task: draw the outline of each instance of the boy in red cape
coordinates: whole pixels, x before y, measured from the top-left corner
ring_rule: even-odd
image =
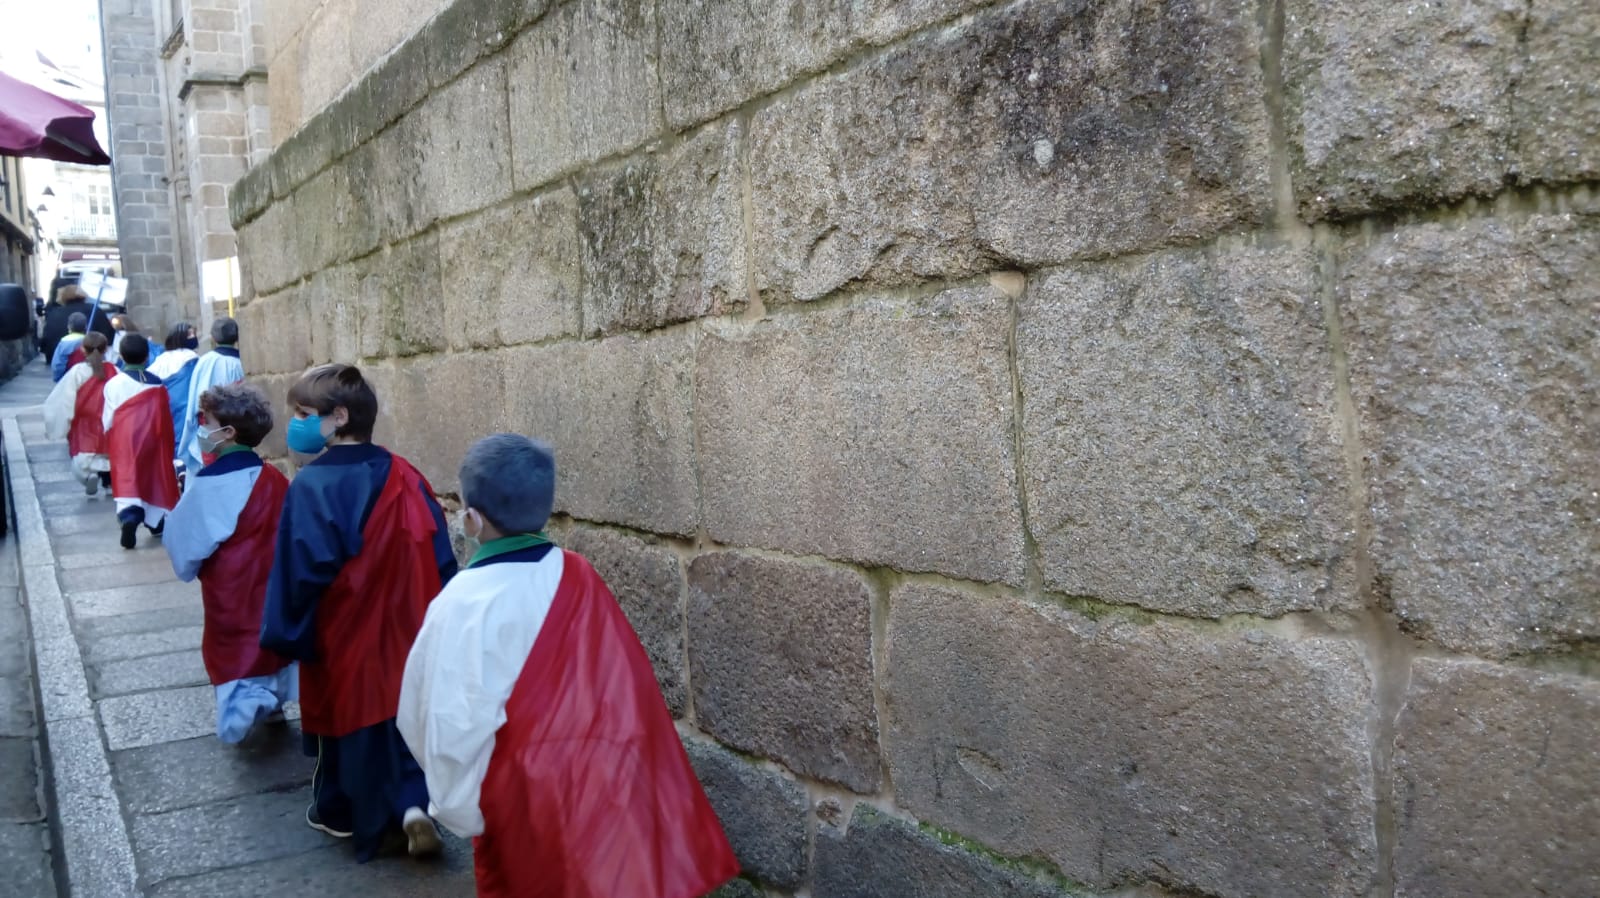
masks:
[[[169,397],[160,379],[145,370],[149,350],[147,340],[140,334],[128,334],[122,342],[123,371],[106,384],[103,418],[111,466],[111,484],[121,530],[121,546],[127,550],[135,547],[138,527],[142,524],[158,537],[163,531],[165,517],[179,501],[179,488],[168,448],[173,442]]]
[[[299,662],[302,721],[306,752],[318,757],[306,823],[331,837],[353,838],[358,861],[374,858],[386,834],[403,831],[412,856],[436,854],[443,845],[427,810],[426,781],[394,724],[405,660],[430,602],[457,566],[443,515],[426,480],[406,460],[370,442],[379,409],[376,394],[356,367],[333,363],[313,368],[291,387],[287,398],[295,416],[286,427],[287,447],[302,456],[316,456],[292,481],[282,510],[261,626],[260,645]]]
[[[553,546],[541,531],[553,506],[555,467],[549,449],[523,436],[497,433],[472,445],[460,469],[464,533],[481,544],[469,564],[433,602],[407,662],[397,724],[425,770],[436,818],[461,836],[473,836],[477,891],[486,898],[694,898],[708,893],[738,873],[737,861],[690,765],[644,649],[607,586],[584,558]]]
[[[71,368],[54,387],[44,403],[43,409],[47,436],[51,439],[67,439],[73,470],[83,482],[87,495],[95,496],[101,487],[110,488],[110,465],[103,421],[105,385],[118,374],[117,369],[104,358],[110,341],[97,332],[83,337],[82,344],[86,349],[86,361]]]
[[[188,489],[167,519],[163,541],[176,575],[185,582],[200,578],[204,613],[202,657],[216,696],[218,739],[231,745],[242,741],[260,721],[282,720],[283,703],[297,699],[297,674],[290,661],[258,646],[263,607],[282,507],[289,481],[253,451],[274,427],[269,400],[257,387],[243,383],[211,388],[200,397],[199,440],[203,450],[215,460],[190,478]]]

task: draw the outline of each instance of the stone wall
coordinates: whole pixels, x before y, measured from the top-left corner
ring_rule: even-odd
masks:
[[[1600,788],[1594,776],[1600,733],[1600,193],[1600,17],[1586,0],[1405,6],[1379,0],[1012,2],[858,0],[780,7],[683,0],[458,0],[288,138],[229,195],[252,296],[241,312],[248,368],[277,399],[304,366],[328,360],[360,362],[381,390],[380,438],[416,460],[444,493],[469,442],[501,428],[543,436],[558,448],[560,541],[594,560],[633,618],[750,880],[732,894],[896,895],[1480,896],[1600,894]]]
[[[174,171],[165,103],[158,12],[152,0],[100,0],[101,21],[106,73],[107,108],[118,241],[122,271],[129,281],[128,309],[147,331],[155,332],[181,315],[187,299],[192,301],[192,285],[183,277],[176,223],[179,217],[172,185]]]

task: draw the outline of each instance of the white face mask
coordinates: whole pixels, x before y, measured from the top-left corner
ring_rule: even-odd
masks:
[[[224,431],[231,429],[225,426],[208,428],[203,425],[197,425],[197,434],[199,445],[203,453],[213,454],[232,436],[222,435]]]
[[[463,510],[461,517],[461,528],[464,537],[475,549],[481,545],[482,527],[483,526],[481,513],[470,507]],[[476,532],[473,531],[471,526],[476,519]]]

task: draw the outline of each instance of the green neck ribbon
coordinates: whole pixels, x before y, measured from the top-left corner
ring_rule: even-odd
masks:
[[[529,534],[518,534],[499,538],[482,544],[474,554],[468,564],[469,568],[475,567],[488,560],[497,556],[546,544],[551,544],[551,541],[543,531]]]

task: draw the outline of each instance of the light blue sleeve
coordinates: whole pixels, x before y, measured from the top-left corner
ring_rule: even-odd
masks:
[[[77,344],[63,340],[57,344],[51,363],[53,382],[61,382],[67,371],[67,362],[73,350]]]
[[[162,541],[177,577],[186,582],[194,580],[203,564],[219,546],[233,534],[238,518],[248,501],[261,469],[254,468],[212,477],[192,477],[177,506],[167,517]]]
[[[236,382],[243,379],[244,371],[239,359],[208,352],[199,359],[191,377],[186,405],[187,415],[182,433],[178,439],[179,452],[178,456],[185,464],[187,471],[194,472],[200,470],[204,463],[198,446],[196,415],[199,409],[199,397],[207,390],[214,386]]]

